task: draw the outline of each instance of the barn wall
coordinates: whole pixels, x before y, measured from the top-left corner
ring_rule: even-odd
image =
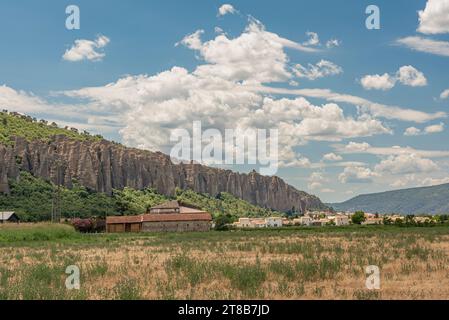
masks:
[[[204,232],[210,230],[210,222],[206,221],[172,221],[168,222],[142,222],[142,232],[187,232],[191,231]]]
[[[108,224],[107,227],[107,232],[110,233],[123,233],[125,232],[125,228],[124,224]]]

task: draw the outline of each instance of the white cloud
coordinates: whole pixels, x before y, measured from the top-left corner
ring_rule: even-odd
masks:
[[[366,137],[381,134],[391,134],[392,130],[376,118],[380,116],[426,122],[445,113],[430,114],[414,110],[376,104],[358,97],[340,94],[324,89],[287,90],[287,94],[301,95],[293,99],[272,97],[270,93],[286,89],[265,87],[263,83],[292,80],[294,76],[285,49],[289,48],[309,52],[316,52],[268,31],[259,21],[251,19],[248,26],[241,35],[233,38],[221,33],[210,41],[203,41],[201,30],[184,38],[180,43],[197,52],[204,62],[191,72],[182,67],[175,67],[155,75],[126,76],[105,86],[83,88],[62,93],[67,96],[78,99],[86,99],[88,103],[82,113],[100,118],[106,114],[113,123],[120,123],[123,142],[131,146],[167,152],[173,144],[168,139],[173,128],[184,128],[190,130],[194,120],[201,120],[204,129],[216,128],[223,132],[227,128],[249,129],[254,128],[279,129],[279,150],[281,166],[308,168],[316,168],[311,161],[293,150],[312,141],[331,141],[336,142],[351,138]],[[356,116],[347,115],[337,103],[346,102],[360,107]],[[302,96],[323,98],[330,103],[315,106]],[[362,163],[322,163],[327,165],[363,168]],[[80,108],[71,110],[79,112]]]
[[[309,63],[307,67],[305,67],[300,64],[296,64],[294,71],[298,78],[306,78],[310,80],[315,80],[323,77],[341,74],[344,71],[341,67],[329,61],[325,60],[321,60],[315,65]]]
[[[444,131],[445,125],[444,123],[439,123],[441,124],[432,125],[425,127],[424,130],[419,129],[415,127],[410,127],[405,130],[404,135],[407,136],[414,136],[425,135],[429,134],[440,133]]]
[[[406,174],[426,172],[430,172],[435,171],[439,169],[438,165],[430,159],[424,158],[414,153],[409,153],[411,154],[406,154],[391,156],[389,158],[382,161],[375,167],[375,171],[380,173],[395,174]]]
[[[308,188],[311,190],[316,190],[320,188],[330,180],[326,177],[325,177],[323,172],[313,172],[310,176],[308,180]]]
[[[427,80],[423,73],[417,70],[417,69],[410,65],[406,66],[404,66],[399,69],[397,73],[397,77],[398,81],[402,83],[404,85],[415,87],[420,86],[426,86],[427,84]]]
[[[398,81],[404,85],[414,87],[423,86],[427,86],[427,80],[423,73],[419,71],[411,65],[406,66],[402,66],[396,73],[396,75],[391,75],[387,73],[380,75],[366,75],[361,79],[361,83],[364,88],[368,90],[384,90],[384,91],[392,89]]]
[[[30,115],[41,117],[50,122],[56,122],[58,125],[74,127],[81,130],[88,130],[92,133],[108,133],[119,130],[121,125],[117,115],[111,117],[110,109],[103,112],[99,116],[90,112],[98,107],[94,104],[73,104],[75,105],[54,103],[48,101],[29,92],[22,91],[18,91],[5,85],[0,86],[0,106],[4,109],[11,111],[19,112]]]
[[[289,99],[284,98],[277,100],[270,98],[265,98],[262,107],[253,113],[251,120],[256,126],[261,125],[271,125],[276,126],[280,129],[280,134],[291,137],[291,141],[298,144],[302,144],[307,141],[335,141],[356,136],[370,136],[378,134],[387,134],[391,133],[390,129],[384,127],[380,121],[366,116],[355,118],[345,116],[342,109],[336,104],[332,103],[321,106],[312,105],[310,102],[303,98]]]
[[[396,44],[402,45],[408,48],[416,51],[428,53],[443,56],[449,56],[449,42],[445,41],[441,41],[429,39],[417,36],[408,36],[410,37],[401,38],[396,40]]]
[[[81,39],[79,40],[75,40],[75,44],[63,54],[63,60],[74,62],[85,60],[94,61],[101,61],[105,56],[105,52],[98,52],[97,49],[101,49],[105,47],[111,40],[107,37],[100,34],[95,41]]]
[[[420,184],[423,186],[431,186],[444,184],[448,184],[449,182],[449,177],[437,178],[432,178],[428,177],[423,180],[421,180]]]
[[[306,32],[307,37],[308,35],[308,40],[304,42],[303,41],[303,45],[308,46],[316,46],[320,45],[320,40],[318,34],[314,32]]]
[[[394,146],[388,147],[374,147],[365,142],[361,143],[352,142],[352,141],[345,145],[336,144],[332,146],[337,152],[345,154],[369,154],[379,156],[404,155],[415,154],[418,156],[425,158],[449,158],[449,151],[445,150],[422,150],[409,147]]]
[[[374,178],[378,176],[378,174],[374,172],[370,169],[365,167],[357,167],[349,166],[344,169],[344,171],[340,174],[338,178],[341,183],[368,183],[372,182]]]
[[[449,89],[447,89],[443,91],[440,95],[440,99],[445,99],[449,98]]]
[[[218,16],[223,16],[227,14],[235,14],[237,11],[232,5],[228,4],[224,4],[219,8],[218,12]]]
[[[434,177],[435,174],[430,173],[426,173],[408,174],[399,177],[391,182],[390,185],[395,188],[414,187],[419,187],[432,186],[444,184],[449,184],[449,177]]]
[[[449,33],[449,0],[428,0],[425,9],[418,12],[419,16],[419,26],[417,31],[426,34],[434,34]]]
[[[326,47],[328,48],[339,47],[341,45],[341,41],[337,39],[331,39],[326,42]]]
[[[426,127],[424,131],[428,134],[436,133],[440,133],[444,131],[444,127],[445,127],[444,123],[439,123],[441,124],[431,125]]]
[[[291,80],[291,69],[287,67],[289,60],[284,51],[286,47],[302,50],[302,46],[265,30],[264,26],[257,20],[250,19],[249,25],[240,36],[233,38],[221,34],[208,41],[202,41],[202,29],[187,36],[180,43],[191,49],[199,52],[204,62],[191,72],[178,66],[153,76],[128,76],[102,87],[84,88],[63,93],[69,97],[87,99],[95,104],[96,110],[119,110],[124,116],[122,134],[124,142],[132,146],[164,151],[170,147],[169,134],[173,127],[190,129],[194,120],[201,120],[204,129],[216,128],[224,132],[224,128],[279,128],[280,144],[280,165],[286,167],[311,167],[310,160],[293,152],[292,148],[314,141],[340,141],[347,138],[392,133],[380,121],[362,113],[356,118],[346,116],[341,108],[334,102],[320,106],[313,105],[304,98],[288,99],[269,98],[264,92],[253,88],[263,82]]]
[[[201,49],[203,44],[202,43],[201,36],[204,32],[205,31],[200,29],[196,31],[192,34],[185,36],[181,41],[181,42],[176,44],[176,46],[180,44],[184,44],[187,48],[195,50],[199,50]]]
[[[326,161],[341,161],[343,158],[341,156],[334,153],[328,153],[323,156],[323,160]]]
[[[364,89],[369,90],[385,90],[383,91],[389,90],[394,87],[397,79],[391,76],[387,73],[386,73],[382,75],[374,74],[376,75],[367,75],[365,76],[361,79],[361,83]]]
[[[311,166],[311,161],[307,158],[300,155],[291,155],[292,151],[291,149],[287,150],[286,151],[284,147],[284,151],[288,154],[287,156],[282,154],[281,153],[281,158],[284,160],[279,161],[279,168],[310,168]]]
[[[254,91],[276,94],[294,95],[315,98],[324,99],[328,101],[339,103],[347,103],[358,107],[360,111],[366,112],[370,113],[373,117],[382,117],[387,119],[391,119],[421,123],[427,122],[433,120],[447,117],[447,113],[445,112],[428,113],[421,111],[377,103],[368,100],[360,97],[347,94],[336,93],[328,89],[298,89],[278,88],[263,86],[255,86],[251,89]]]
[[[201,77],[215,77],[232,81],[249,81],[259,83],[285,81],[292,78],[292,74],[287,66],[289,59],[283,49],[290,48],[314,53],[315,49],[305,47],[299,44],[284,38],[280,37],[276,34],[266,31],[264,26],[258,21],[251,17],[248,27],[238,38],[230,38],[225,34],[219,34],[213,39],[203,43],[200,36],[205,32],[203,30],[199,30],[192,34],[185,37],[180,43],[189,48],[198,51],[201,57],[206,63],[197,67],[194,73]]]
[[[417,136],[421,134],[422,133],[421,130],[415,127],[410,127],[406,129],[404,133],[405,136]]]

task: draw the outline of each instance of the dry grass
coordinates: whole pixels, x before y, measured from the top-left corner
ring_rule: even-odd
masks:
[[[0,243],[0,299],[449,299],[449,228],[424,228],[404,229],[383,227],[386,229],[354,229],[320,232],[299,230],[235,232],[216,232],[197,234],[99,235],[73,236],[73,238],[44,241],[20,241]],[[65,289],[65,267],[76,264],[81,270],[81,290],[69,291]],[[369,265],[378,265],[381,271],[381,290],[370,291],[365,288],[365,268]],[[0,234],[6,231],[0,227]]]

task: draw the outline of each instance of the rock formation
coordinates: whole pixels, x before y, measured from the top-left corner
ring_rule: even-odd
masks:
[[[287,211],[292,210],[301,211],[307,208],[322,209],[326,208],[318,198],[296,189],[277,177],[262,176],[255,172],[244,174],[238,173],[228,170],[213,168],[197,164],[173,164],[168,156],[164,154],[130,148],[105,140],[99,141],[70,139],[62,135],[52,137],[49,142],[39,141],[28,141],[20,137],[13,137],[13,146],[0,145],[0,192],[9,192],[8,179],[18,179],[21,170],[28,171],[34,175],[70,188],[74,180],[86,187],[93,190],[110,194],[113,189],[120,189],[127,187],[142,189],[149,187],[155,188],[159,192],[166,195],[173,195],[176,188],[189,189],[214,196],[221,192],[226,192],[257,205],[281,211]]]

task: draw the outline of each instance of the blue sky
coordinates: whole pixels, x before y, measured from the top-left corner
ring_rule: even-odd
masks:
[[[343,1],[320,0],[316,1],[134,1],[130,4],[122,1],[5,1],[0,2],[0,38],[3,44],[0,55],[0,104],[7,108],[91,131],[128,145],[168,152],[167,136],[170,128],[187,126],[194,120],[203,120],[205,127],[231,128],[235,125],[258,128],[280,128],[281,167],[277,174],[299,189],[313,193],[330,202],[345,200],[357,194],[448,182],[449,153],[447,123],[449,101],[443,93],[449,86],[449,0]],[[81,30],[65,29],[66,7],[72,3],[80,8]],[[365,8],[373,3],[380,8],[381,30],[367,30]],[[76,40],[102,57],[90,60],[77,44]],[[224,4],[232,5],[233,11],[220,16],[219,9]],[[318,43],[309,42],[308,31],[320,38]],[[233,170],[248,171],[250,166],[233,166]],[[328,40],[338,40],[338,45],[326,46]],[[304,89],[322,89],[318,94],[312,94]],[[207,86],[214,82],[223,92]],[[106,39],[105,44],[97,45],[101,39]],[[296,45],[286,45],[285,39]],[[331,112],[337,112],[333,122]],[[312,75],[311,68],[320,75]],[[324,90],[332,93],[330,99]],[[247,70],[243,75],[239,68]]]

